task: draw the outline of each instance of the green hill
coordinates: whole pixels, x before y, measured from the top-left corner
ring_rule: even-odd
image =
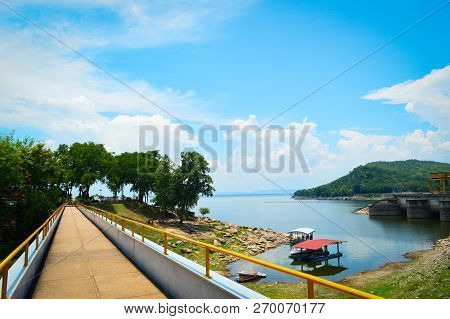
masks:
[[[406,160],[407,161],[383,162],[374,162],[355,168],[348,174],[334,181],[327,184],[309,189],[296,191],[293,196],[318,197],[330,197],[360,195],[374,195],[384,193],[407,191],[416,192],[427,192],[429,175],[431,172],[450,171],[450,164],[430,161]]]

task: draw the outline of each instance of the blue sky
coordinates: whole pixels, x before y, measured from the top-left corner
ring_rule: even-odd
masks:
[[[201,125],[249,122],[262,124],[439,6],[444,1],[226,1],[219,4],[213,1],[191,2],[138,1],[130,2],[96,0],[59,2],[51,0],[35,2],[22,0],[9,4],[112,73],[158,103],[184,122],[197,128]],[[374,160],[393,160],[413,158],[448,161],[450,148],[448,131],[449,117],[449,94],[450,20],[450,5],[448,5],[276,120],[274,124],[286,126],[292,123],[310,123],[314,129],[304,151],[311,170],[307,175],[300,171],[269,176],[286,188],[307,187],[331,180],[358,165]],[[176,124],[168,115],[148,105],[100,72],[0,5],[0,34],[6,40],[0,52],[8,71],[0,74],[0,131],[15,130],[17,136],[30,136],[45,140],[51,145],[82,140],[94,140],[117,152],[136,149],[136,126],[152,121]],[[246,191],[275,187],[255,176],[225,173],[218,170],[216,188],[223,191]],[[222,164],[226,160],[222,141],[217,146]],[[246,181],[237,187],[235,178]],[[124,136],[116,135],[123,130]]]

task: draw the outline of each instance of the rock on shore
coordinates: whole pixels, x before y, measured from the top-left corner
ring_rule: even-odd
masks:
[[[361,208],[353,212],[355,214],[365,215],[369,215],[369,206],[367,206],[362,208]]]
[[[211,243],[211,244],[248,255],[257,255],[286,243],[289,239],[287,234],[277,232],[268,228],[241,226],[206,217],[196,217],[195,220],[186,221],[183,225],[176,224],[172,224],[173,228],[169,226],[168,230],[196,239]],[[218,252],[213,252],[221,261],[221,263],[226,264],[237,260],[237,258],[229,255]],[[167,223],[164,225],[167,227]]]

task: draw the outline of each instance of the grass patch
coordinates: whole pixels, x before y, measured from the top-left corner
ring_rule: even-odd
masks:
[[[159,214],[158,209],[145,203],[135,202],[119,202],[115,203],[96,203],[92,205],[109,212],[159,228],[171,231],[178,230],[182,231],[184,236],[209,244],[214,244],[214,239],[226,236],[226,230],[217,230],[216,227],[222,227],[226,224],[222,222],[209,220],[208,222],[200,220],[195,222],[195,227],[198,231],[198,233],[191,235],[186,234],[193,225],[188,221],[183,224],[179,224],[177,220],[170,220],[153,222]],[[173,238],[169,237],[168,244],[168,249],[193,261],[201,265],[205,266],[205,248]],[[218,252],[210,251],[210,269],[226,275],[227,270],[227,266],[233,259],[227,255]],[[239,228],[238,232],[221,245],[223,248],[246,254],[247,246],[238,239],[248,233],[248,230],[244,228]],[[134,233],[141,235],[143,231],[145,238],[163,246],[163,235],[156,231],[145,229],[138,227]],[[131,229],[133,223],[127,223],[124,227]],[[189,252],[184,252],[187,248]],[[211,234],[210,239],[208,234]]]

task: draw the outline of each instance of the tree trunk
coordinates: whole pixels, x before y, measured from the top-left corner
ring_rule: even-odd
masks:
[[[179,223],[182,224],[183,224],[183,219],[184,217],[183,212],[181,209],[178,214],[179,216],[179,220],[180,218]]]

